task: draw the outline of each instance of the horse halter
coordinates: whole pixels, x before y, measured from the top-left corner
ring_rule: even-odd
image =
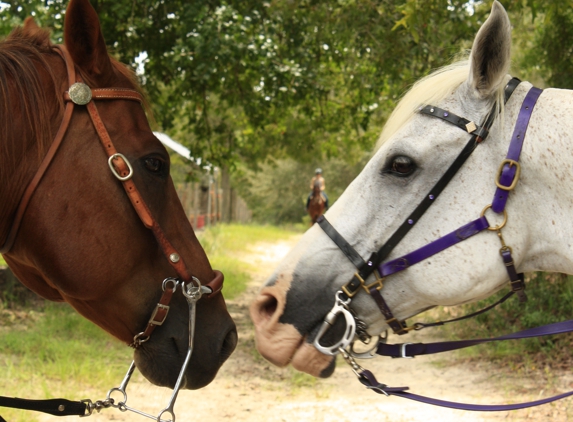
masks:
[[[324,354],[332,355],[341,354],[361,383],[368,389],[386,396],[397,396],[433,405],[469,411],[506,411],[526,408],[545,404],[568,397],[573,396],[573,391],[529,402],[504,405],[489,405],[460,403],[436,399],[408,392],[409,387],[391,387],[377,381],[372,372],[360,366],[355,359],[372,358],[374,354],[396,358],[412,358],[418,355],[425,355],[460,349],[485,343],[544,336],[573,332],[573,320],[549,324],[497,337],[432,343],[420,343],[386,344],[384,337],[367,352],[357,353],[354,349],[354,335],[368,345],[371,338],[363,340],[360,331],[365,329],[356,324],[365,324],[355,317],[349,305],[354,295],[362,288],[373,297],[382,313],[386,318],[386,322],[399,336],[410,331],[457,321],[483,313],[502,303],[516,292],[521,302],[526,300],[523,274],[518,274],[513,261],[511,248],[505,244],[501,231],[507,221],[506,203],[509,194],[516,186],[520,173],[519,159],[531,115],[542,90],[532,87],[527,93],[521,105],[506,157],[501,163],[495,179],[496,190],[492,203],[484,208],[479,218],[440,238],[402,257],[383,263],[384,259],[428,208],[479,143],[485,139],[497,113],[494,105],[483,125],[479,126],[438,107],[428,106],[420,108],[419,113],[439,118],[466,130],[473,135],[467,145],[426,197],[379,251],[374,253],[366,263],[349,243],[339,234],[325,218],[317,222],[359,270],[350,281],[335,294],[335,307],[327,314],[313,345]],[[494,304],[472,314],[449,320],[425,324],[417,323],[410,327],[395,318],[380,293],[385,277],[405,269],[486,229],[497,232],[501,244],[500,253],[510,279],[511,291]],[[346,324],[344,335],[336,344],[329,346],[320,345],[321,336],[331,327],[339,314],[343,314]],[[492,228],[484,215],[489,209],[498,214],[503,214],[503,221]],[[505,103],[521,81],[513,77],[505,88]],[[376,281],[368,285],[365,281],[374,272]]]
[[[351,313],[349,305],[353,297],[362,289],[372,296],[390,328],[397,334],[402,335],[407,333],[412,329],[421,329],[423,324],[407,327],[406,323],[395,318],[380,292],[383,286],[384,278],[407,268],[486,229],[496,231],[502,243],[501,254],[511,280],[512,292],[518,293],[521,301],[525,301],[523,274],[516,274],[510,249],[504,242],[500,232],[507,220],[507,214],[504,209],[508,193],[514,188],[519,176],[519,155],[530,115],[541,90],[533,87],[524,101],[522,109],[526,111],[526,116],[520,113],[507,157],[502,163],[496,179],[497,190],[493,202],[482,211],[480,218],[465,225],[453,232],[411,253],[385,263],[382,262],[422,216],[452,179],[478,145],[486,139],[497,114],[497,105],[493,105],[483,124],[479,126],[469,120],[437,107],[429,105],[421,107],[418,112],[425,115],[439,118],[464,130],[471,134],[471,138],[458,156],[422,201],[378,251],[373,253],[366,262],[324,217],[319,218],[318,224],[358,269],[350,281],[336,293],[334,306],[325,319],[314,341],[315,347],[323,353],[333,355],[338,353],[352,342],[356,331],[356,319]],[[341,312],[344,315],[347,327],[341,340],[330,346],[324,346],[319,342]],[[500,226],[490,227],[484,213],[490,208],[497,213],[503,213],[504,219]],[[505,103],[509,98],[520,82],[517,78],[512,78],[505,87]],[[370,284],[366,283],[367,278],[374,273],[375,281]]]
[[[109,168],[114,176],[121,182],[133,207],[145,226],[152,231],[165,256],[180,278],[186,282],[191,283],[195,280],[181,256],[166,237],[164,232],[153,216],[132,179],[134,172],[133,168],[127,158],[117,151],[98,112],[95,101],[127,100],[143,103],[143,96],[135,90],[122,88],[100,88],[90,89],[82,80],[67,49],[62,45],[58,45],[53,48],[63,58],[67,69],[69,88],[64,94],[65,107],[63,119],[52,143],[38,170],[26,189],[17,208],[11,228],[0,251],[4,254],[9,252],[14,243],[19,228],[27,207],[35,191],[56,154],[68,129],[73,111],[76,106],[85,106],[89,114],[108,159]],[[168,286],[164,292],[151,317],[144,331],[135,336],[132,346],[137,347],[148,340],[155,327],[163,323],[169,310],[169,304],[175,288]],[[223,274],[215,270],[215,278],[205,285],[211,292],[204,292],[206,297],[213,296],[222,289],[223,279]]]

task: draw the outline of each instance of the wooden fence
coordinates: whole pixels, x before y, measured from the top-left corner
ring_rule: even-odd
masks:
[[[180,184],[176,187],[180,198],[187,215],[192,225],[196,229],[201,229],[222,222],[228,223],[233,222],[246,223],[251,221],[252,215],[245,202],[230,185],[228,175],[216,168],[213,173],[205,174],[201,181]]]

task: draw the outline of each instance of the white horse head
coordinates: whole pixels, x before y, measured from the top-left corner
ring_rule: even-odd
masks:
[[[480,125],[493,107],[496,117],[486,140],[479,145],[428,210],[395,247],[385,261],[399,257],[430,243],[478,217],[494,196],[497,171],[506,154],[520,108],[532,84],[524,82],[518,85],[507,104],[503,105],[504,89],[509,80],[510,46],[510,23],[504,8],[495,0],[490,16],[476,35],[469,60],[445,68],[418,82],[404,97],[390,118],[382,134],[378,150],[360,174],[326,214],[326,218],[365,260],[381,247],[425,197],[470,139],[470,135],[453,124],[418,112],[420,105],[431,104]],[[521,175],[506,204],[507,222],[503,229],[503,237],[512,250],[513,261],[521,273],[540,270],[573,273],[573,184],[569,178],[573,167],[573,148],[568,144],[573,127],[573,94],[568,90],[546,89],[541,95],[531,116],[520,159]],[[297,369],[317,376],[328,377],[334,370],[334,357],[318,351],[312,343],[326,315],[333,306],[336,292],[352,278],[356,268],[319,226],[314,224],[279,266],[263,288],[250,310],[255,324],[257,347],[264,357],[281,367],[290,363]],[[452,306],[478,300],[494,293],[508,283],[508,274],[499,253],[500,241],[495,231],[484,231],[385,279],[381,293],[396,319],[403,320],[438,305]],[[357,318],[365,322],[370,335],[377,335],[388,327],[386,320],[371,297],[360,288],[350,305]],[[503,217],[489,210],[485,213],[491,226],[500,225]],[[333,338],[339,337],[344,325],[339,317],[331,331]],[[375,282],[372,275],[365,283]]]

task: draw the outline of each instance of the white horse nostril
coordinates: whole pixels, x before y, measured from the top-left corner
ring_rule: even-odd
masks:
[[[273,317],[277,310],[278,304],[277,299],[273,296],[265,295],[264,299],[259,303],[258,310],[258,314],[265,320],[269,320]]]

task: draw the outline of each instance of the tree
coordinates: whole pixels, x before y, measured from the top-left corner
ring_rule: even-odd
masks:
[[[341,0],[334,2],[311,0],[140,0],[136,1],[91,0],[99,14],[108,46],[122,62],[144,67],[142,82],[151,99],[159,128],[186,144],[194,154],[216,165],[233,168],[239,161],[255,169],[266,157],[283,158],[291,157],[305,162],[332,157],[342,157],[351,162],[359,161],[363,151],[371,149],[387,116],[404,90],[416,80],[471,46],[475,33],[490,11],[490,3],[460,0]],[[559,54],[562,48],[573,45],[555,41],[561,36],[573,42],[573,12],[559,1],[527,0],[505,4],[509,11],[525,22],[525,16],[544,25],[529,25],[533,31],[521,34],[523,43],[534,43],[525,59],[539,68],[552,83],[563,86],[570,83],[573,64],[570,54]],[[60,42],[63,17],[67,0],[13,0],[0,7],[0,31],[5,34],[8,28],[32,14],[44,26],[54,28],[53,39]]]

